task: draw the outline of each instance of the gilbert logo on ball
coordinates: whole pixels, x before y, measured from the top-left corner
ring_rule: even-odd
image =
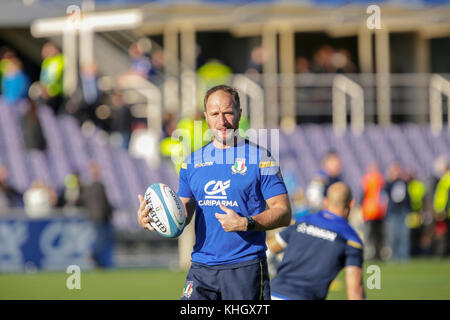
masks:
[[[155,229],[157,233],[165,237],[172,238],[178,237],[184,230],[186,219],[184,207],[181,201],[175,192],[168,186],[162,183],[155,183],[148,187],[145,193],[144,197],[150,210],[149,215],[151,219],[150,225]]]

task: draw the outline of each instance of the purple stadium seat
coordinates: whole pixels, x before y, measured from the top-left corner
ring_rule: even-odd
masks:
[[[66,150],[66,143],[62,136],[57,119],[50,108],[46,106],[40,106],[38,110],[39,117],[47,143],[47,148],[50,160],[50,168],[55,170],[55,173],[57,178],[56,185],[61,188],[63,188],[65,176],[71,172],[69,157]]]
[[[64,115],[59,117],[59,123],[63,137],[66,142],[66,146],[70,149],[70,154],[71,166],[72,170],[80,173],[82,178],[87,178],[88,164],[90,158],[91,158],[88,152],[85,139],[82,133],[78,122],[73,116]]]
[[[6,164],[9,169],[10,173],[11,184],[19,191],[24,192],[29,186],[31,182],[30,172],[27,167],[25,150],[23,136],[21,131],[19,115],[16,109],[0,105],[0,135],[2,135],[5,149],[4,152],[4,158],[7,159]]]
[[[27,154],[27,158],[29,167],[33,173],[32,180],[38,179],[53,187],[55,189],[57,189],[57,185],[55,179],[52,178],[48,165],[48,161],[46,153],[42,151],[36,150],[30,150]]]
[[[101,169],[102,180],[105,185],[108,196],[110,201],[114,207],[121,207],[127,202],[126,197],[123,192],[124,186],[120,185],[113,165],[111,159],[112,155],[107,145],[107,142],[102,140],[100,131],[97,131],[94,135],[87,138],[89,149],[91,150],[92,158],[96,160],[99,164]]]

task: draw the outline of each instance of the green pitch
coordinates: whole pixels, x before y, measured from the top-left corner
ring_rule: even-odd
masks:
[[[388,300],[392,299],[403,300],[408,300],[413,299],[422,300],[433,299],[431,300],[450,299],[450,259],[443,260],[437,259],[432,259],[425,260],[419,259],[404,263],[382,263],[378,261],[365,262],[364,267],[364,284],[366,295],[368,299],[377,299]],[[331,285],[327,299],[346,299],[345,284],[345,276],[343,270]],[[368,286],[372,286],[377,283],[373,277],[376,273],[369,267],[372,265],[379,266],[380,276],[379,289],[375,288],[369,289]]]
[[[8,273],[0,274],[0,299],[145,299],[179,299],[184,286],[186,272],[163,269],[115,269],[105,271],[99,270],[81,271],[81,289],[68,290],[65,283],[70,275],[63,272],[41,272],[30,274],[12,274]],[[370,262],[366,262],[364,268],[364,280],[368,299],[450,299],[450,260],[415,260],[404,264]],[[328,299],[346,299],[344,275],[342,272],[332,285]],[[367,289],[367,280],[376,285],[375,279],[368,279],[375,273],[367,273],[369,265],[378,265],[380,272],[380,289]]]
[[[33,274],[0,274],[0,299],[114,299],[130,299],[134,300],[145,299],[159,299],[163,300],[180,299],[185,281],[186,273],[179,271],[172,271],[165,269],[112,269],[110,270],[99,270],[81,271],[80,282],[80,290],[76,289],[68,290],[66,284],[67,280],[70,275],[63,272],[41,272]]]

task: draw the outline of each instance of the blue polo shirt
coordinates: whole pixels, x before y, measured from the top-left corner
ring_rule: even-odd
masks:
[[[224,149],[215,148],[212,142],[191,154],[182,165],[180,171],[178,196],[188,198],[194,198],[196,203],[195,228],[196,240],[192,254],[192,261],[212,266],[240,263],[263,257],[266,253],[265,231],[225,232],[214,213],[226,214],[219,208],[220,204],[233,210],[239,215],[244,217],[256,215],[267,209],[265,200],[287,192],[278,165],[267,150],[246,140],[242,139],[237,145]]]
[[[363,261],[363,243],[357,234],[344,218],[327,211],[320,212],[299,218],[296,223],[280,231],[278,240],[286,245],[283,258],[276,275],[271,282],[272,296],[284,299],[325,299],[331,282],[345,266],[355,266],[362,267]]]

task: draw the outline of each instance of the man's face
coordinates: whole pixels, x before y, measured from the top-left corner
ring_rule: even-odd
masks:
[[[340,175],[342,170],[341,161],[339,157],[335,155],[331,156],[325,161],[325,171],[332,177],[336,177]]]
[[[209,96],[206,105],[206,109],[204,113],[207,123],[214,136],[220,143],[227,144],[231,144],[235,135],[235,130],[238,129],[241,114],[241,110],[235,107],[233,101],[232,97],[229,93],[219,90]]]

